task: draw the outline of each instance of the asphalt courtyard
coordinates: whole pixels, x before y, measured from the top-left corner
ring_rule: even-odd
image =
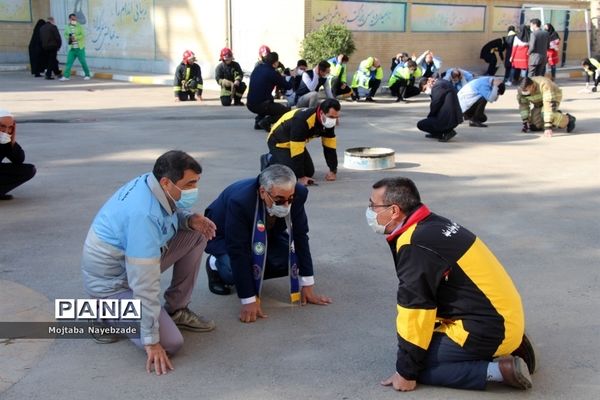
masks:
[[[90,340],[0,340],[0,399],[74,399],[96,397],[111,399],[394,399],[399,398],[448,399],[515,398],[538,399],[596,399],[600,390],[599,253],[600,94],[581,93],[582,81],[560,80],[565,96],[560,108],[577,116],[577,128],[572,134],[556,131],[553,138],[521,133],[514,87],[488,108],[489,128],[457,127],[458,135],[447,144],[427,139],[416,128],[416,122],[428,113],[428,102],[424,95],[403,105],[381,96],[375,104],[343,102],[341,124],[337,129],[340,166],[337,182],[323,182],[326,167],[318,140],[308,146],[316,165],[319,186],[311,188],[307,207],[317,292],[333,297],[331,306],[289,306],[286,279],[266,282],[263,308],[270,317],[250,325],[238,322],[239,302],[236,296],[219,297],[208,292],[206,274],[201,270],[190,308],[216,321],[217,329],[210,333],[184,333],[185,347],[172,359],[176,371],[159,377],[145,373],[145,354],[127,341],[102,346]],[[245,107],[221,107],[215,92],[207,92],[203,103],[174,103],[172,88],[75,77],[69,82],[46,81],[20,71],[0,73],[0,108],[10,109],[17,117],[17,139],[38,171],[35,179],[13,191],[15,199],[0,203],[0,321],[52,320],[54,298],[84,298],[79,266],[82,244],[91,221],[103,202],[124,182],[151,169],[155,158],[169,149],[183,149],[198,158],[203,167],[197,211],[202,211],[229,183],[258,174],[259,155],[266,151],[265,134],[252,129],[253,117]],[[520,292],[526,312],[527,330],[537,345],[539,364],[532,391],[520,392],[493,384],[484,393],[420,386],[415,392],[400,394],[378,384],[394,371],[396,354],[395,305],[396,278],[390,252],[383,237],[372,233],[364,217],[372,182],[390,176],[405,176],[414,180],[429,208],[474,231],[487,243],[508,270]],[[379,171],[358,171],[342,168],[344,149],[359,146],[389,147],[396,151],[396,168]],[[163,290],[170,279],[167,272],[162,279]]]

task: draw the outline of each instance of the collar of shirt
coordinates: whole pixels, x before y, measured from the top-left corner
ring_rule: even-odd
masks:
[[[147,183],[150,189],[161,205],[167,212],[171,216],[175,211],[168,200],[166,195],[164,191],[160,185],[158,181],[152,173],[150,173],[147,179]]]

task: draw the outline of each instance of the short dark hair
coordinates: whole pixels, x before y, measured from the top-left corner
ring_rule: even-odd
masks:
[[[537,18],[534,18],[530,20],[530,23],[536,26],[537,27],[541,27],[541,20]]]
[[[349,61],[349,57],[345,54],[342,54],[342,63],[348,62]]]
[[[279,61],[279,57],[277,52],[271,52],[264,57],[264,62],[268,65],[272,65]]]
[[[417,66],[416,62],[412,60],[408,60],[406,63],[406,67],[409,68],[415,68],[416,70]]]
[[[506,87],[504,82],[503,82],[498,85],[498,95],[503,95],[505,92]]]
[[[508,26],[507,31],[507,32],[514,31],[516,30],[515,26],[512,25]]]
[[[70,19],[72,17],[76,17],[76,14],[74,13],[72,13],[68,15],[68,19]]]
[[[589,58],[586,58],[582,60],[582,66],[585,66],[595,71],[596,69],[596,68],[591,62]]]
[[[331,67],[330,63],[327,61],[323,60],[319,62],[318,67],[319,71],[324,71]]]
[[[303,66],[304,67],[308,67],[307,62],[306,60],[302,59],[301,59],[297,61],[297,67]]]
[[[402,177],[395,177],[393,178],[385,178],[378,181],[371,187],[374,189],[385,188],[384,195],[385,204],[393,204],[399,206],[405,215],[412,212],[422,204],[419,192],[414,182],[408,178]]]
[[[326,113],[332,108],[337,111],[341,111],[341,106],[340,102],[336,99],[324,99],[320,104],[320,108],[323,113]]]
[[[531,78],[527,77],[526,76],[521,82],[519,86],[520,89],[523,90],[530,86],[534,84],[534,82]]]
[[[185,152],[178,150],[172,150],[165,153],[158,158],[155,163],[152,172],[155,178],[159,180],[164,177],[168,178],[174,183],[182,179],[185,170],[192,170],[198,174],[202,174],[202,167],[195,159]]]

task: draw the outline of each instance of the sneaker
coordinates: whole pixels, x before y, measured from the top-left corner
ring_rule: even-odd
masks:
[[[271,126],[270,117],[268,116],[266,116],[258,122],[258,126],[263,129],[267,132],[270,132]]]
[[[514,84],[509,80],[507,81],[505,81],[505,86],[510,87]]]
[[[439,142],[447,142],[455,136],[456,136],[457,132],[454,130],[450,130],[452,131],[442,134],[443,135],[439,138]]]
[[[233,105],[236,106],[243,106],[246,104],[243,101],[239,100],[238,101],[234,101]]]
[[[71,79],[69,78],[64,76],[60,78],[59,81],[68,81]]]
[[[365,102],[376,102],[373,98],[369,96],[370,97],[366,97]]]
[[[90,76],[86,76],[82,79],[86,80],[86,81],[91,79]]]
[[[575,128],[576,118],[570,114],[567,113],[568,119],[569,120],[566,128],[568,133],[572,132]]]
[[[186,330],[197,332],[208,332],[214,330],[216,326],[214,321],[205,319],[205,318],[196,314],[190,310],[186,307],[187,308],[180,309],[169,315],[175,323],[177,327],[181,329]]]
[[[118,335],[110,334],[95,334],[96,330],[93,328],[91,335],[95,343],[102,344],[109,344],[117,342],[122,338]],[[106,328],[111,326],[108,323],[101,321],[92,321],[91,325],[94,328]]]

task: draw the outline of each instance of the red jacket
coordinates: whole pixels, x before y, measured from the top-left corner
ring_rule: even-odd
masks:
[[[513,44],[512,57],[512,64],[513,68],[522,69],[528,69],[528,65],[529,57],[527,53],[528,51],[528,45],[523,46],[515,44]]]
[[[559,51],[560,39],[554,39],[556,40],[551,41],[549,45],[551,47],[547,50],[547,54],[548,64],[552,66],[559,64]]]

